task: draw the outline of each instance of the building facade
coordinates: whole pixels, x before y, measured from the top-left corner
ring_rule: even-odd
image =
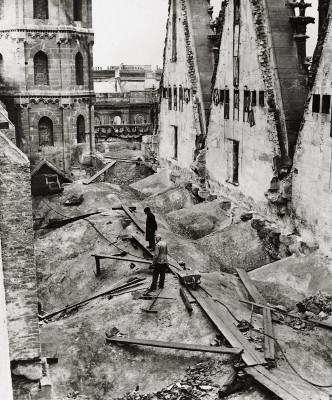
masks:
[[[94,36],[92,30],[92,0],[80,0],[55,2],[48,0],[3,0],[0,4],[0,66],[1,74],[0,97],[6,106],[10,120],[14,123],[16,130],[16,144],[29,157],[32,167],[45,158],[65,171],[69,171],[72,164],[80,161],[73,158],[73,154],[90,154],[93,148],[94,96],[92,70],[93,60],[92,51]]]
[[[211,103],[211,81],[215,59],[212,49],[213,45],[207,36],[213,33],[210,25],[211,17],[208,1],[190,0],[171,0],[169,4],[169,16],[167,24],[167,34],[165,44],[163,78],[161,84],[161,91],[159,141],[159,156],[161,160],[183,168],[189,169],[203,147],[206,135]]]
[[[314,240],[328,253],[332,254],[331,238],[332,226],[332,138],[331,111],[332,81],[332,69],[331,65],[332,51],[332,4],[329,11],[323,13],[328,16],[320,36],[313,59],[312,73],[312,88],[307,103],[299,136],[292,174],[293,188],[293,207],[294,219],[300,232],[304,236],[313,235]]]
[[[294,37],[296,33],[290,20],[295,14],[293,9],[283,1],[253,1],[233,0],[224,2],[217,26],[218,31],[215,38],[219,43],[219,61],[216,68],[212,95],[213,100],[207,140],[206,165],[209,180],[214,187],[221,186],[228,194],[240,198],[246,198],[266,208],[269,200],[276,203],[279,207],[279,212],[285,211],[282,206],[290,200],[290,193],[282,187],[286,183],[282,181],[289,172],[295,148],[297,136],[307,95],[307,73],[303,64],[305,54],[300,54],[302,43],[297,43]]]
[[[105,126],[116,137],[119,129],[122,133],[118,132],[120,137],[126,138],[135,136],[139,137],[147,133],[151,134],[156,130],[158,123],[158,91],[162,72],[159,68],[153,69],[151,65],[126,65],[122,64],[119,66],[110,66],[106,69],[98,68],[94,68],[94,82],[96,95],[95,114],[95,130],[96,140],[98,143],[99,133],[105,131]]]

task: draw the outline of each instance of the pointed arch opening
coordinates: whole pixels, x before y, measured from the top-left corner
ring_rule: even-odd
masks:
[[[34,0],[33,3],[33,11],[34,19],[48,19],[49,17],[48,4],[48,0]]]
[[[81,53],[79,51],[76,55],[75,60],[76,78],[76,84],[79,85],[84,85],[84,72],[83,57]]]
[[[54,145],[53,136],[53,123],[51,119],[45,116],[46,117],[42,117],[39,121],[38,127],[39,137],[39,146],[52,146]]]
[[[40,51],[34,56],[34,79],[35,85],[49,85],[49,75],[48,58],[47,56],[44,52]]]
[[[74,0],[74,21],[82,21],[82,0]]]
[[[85,132],[85,120],[83,116],[81,115],[79,115],[77,119],[77,143],[86,143]]]

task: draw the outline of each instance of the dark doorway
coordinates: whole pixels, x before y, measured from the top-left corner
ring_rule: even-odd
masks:
[[[232,141],[233,143],[233,153],[232,178],[232,182],[236,184],[238,184],[239,180],[239,142],[237,141]]]
[[[177,160],[178,158],[178,127],[176,126],[172,127],[174,128],[174,144],[173,155],[173,159]]]

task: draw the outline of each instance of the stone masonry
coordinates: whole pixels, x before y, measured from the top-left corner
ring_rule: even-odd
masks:
[[[80,154],[90,155],[93,149],[94,100],[92,67],[93,63],[92,51],[94,36],[92,30],[92,0],[56,2],[52,1],[37,2],[34,10],[34,0],[3,0],[0,22],[0,50],[3,75],[0,86],[0,98],[5,104],[11,120],[16,126],[16,144],[29,157],[32,167],[45,158],[65,171],[83,159],[76,160],[73,156],[77,147],[81,148]],[[85,122],[78,124],[79,118]],[[74,3],[79,8],[75,10]]]
[[[2,245],[2,259],[9,334],[10,360],[17,369],[22,361],[24,365],[28,362],[32,364],[40,359],[41,355],[38,320],[37,289],[36,271],[33,236],[30,176],[30,166],[27,157],[4,135],[0,132],[0,202],[1,206],[0,215],[0,233]],[[38,361],[34,369],[34,378],[40,379],[41,367]]]

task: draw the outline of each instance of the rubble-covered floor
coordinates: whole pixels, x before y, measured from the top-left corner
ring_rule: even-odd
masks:
[[[35,199],[35,217],[62,218],[59,214],[73,216],[97,211],[101,213],[83,220],[52,230],[36,230],[36,241],[39,293],[43,310],[48,313],[107,290],[121,278],[137,276],[146,278],[142,288],[150,286],[151,273],[146,265],[136,264],[134,268],[124,261],[102,260],[100,277],[95,275],[94,253],[117,254],[124,250],[129,254],[142,257],[142,250],[134,248],[127,238],[133,234],[144,242],[144,237],[122,210],[111,210],[123,204],[137,207],[136,217],[145,225],[144,207],[150,205],[155,212],[159,225],[159,232],[167,240],[172,257],[202,274],[202,282],[227,305],[237,319],[250,321],[258,331],[262,326],[262,316],[251,313],[251,308],[238,300],[249,298],[240,280],[233,274],[234,266],[243,267],[248,263],[259,266],[264,265],[268,257],[254,230],[250,228],[250,222],[232,221],[229,210],[223,208],[217,200],[202,208],[187,190],[171,183],[166,185],[163,175],[159,186],[156,174],[135,184],[135,191],[128,187],[99,182],[86,186],[79,181],[67,186],[62,194]],[[125,335],[130,337],[207,345],[215,342],[217,332],[197,304],[193,304],[193,314],[189,315],[179,295],[179,281],[171,274],[167,274],[163,296],[172,300],[157,300],[155,307],[159,314],[147,314],[140,309],[150,305],[147,300],[134,300],[131,293],[109,299],[105,296],[92,301],[74,311],[60,314],[41,326],[42,348],[44,357],[58,357],[58,363],[50,366],[52,380],[57,399],[73,398],[95,400],[123,398],[141,399],[216,399],[219,388],[230,372],[236,357],[221,355],[108,344],[105,339],[105,332],[115,326]],[[331,331],[325,328],[297,327],[291,318],[274,324],[275,334],[290,363],[308,380],[324,385],[332,384],[331,351]],[[258,287],[267,300],[294,309],[297,302],[313,291],[321,289],[332,293],[332,282],[327,283],[328,271],[324,276],[324,285],[312,286],[320,269],[297,268],[293,257],[252,271],[251,278],[257,279]],[[251,388],[228,397],[230,399],[274,399],[272,395],[256,384]],[[74,193],[84,193],[84,202],[78,207],[64,207],[63,202]],[[258,350],[262,350],[263,336],[255,329],[246,334]],[[279,350],[277,364],[286,373],[290,369]],[[201,217],[204,221],[202,232],[195,224]],[[308,265],[322,256],[314,253]],[[143,199],[139,191],[153,196]],[[293,281],[284,278],[290,270]],[[160,188],[159,193],[153,193],[152,187]],[[184,225],[191,226],[190,232],[183,229]],[[314,399],[308,392],[303,398]],[[303,259],[297,262],[300,267],[304,264]],[[325,258],[325,265],[331,261]]]

